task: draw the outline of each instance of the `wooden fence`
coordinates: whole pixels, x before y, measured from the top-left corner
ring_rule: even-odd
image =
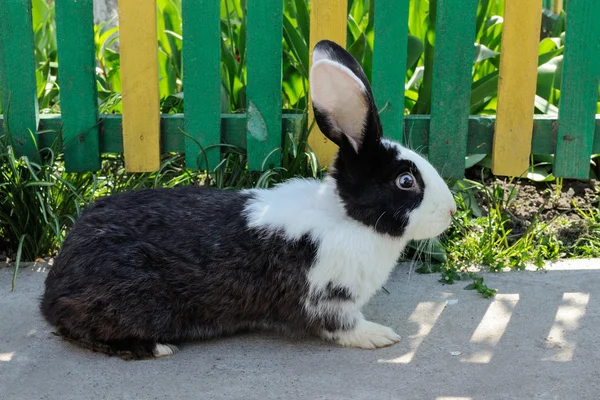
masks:
[[[183,56],[185,83],[185,115],[159,115],[156,6],[153,0],[119,0],[122,95],[122,115],[98,115],[97,106],[93,29],[92,0],[56,0],[56,16],[62,115],[38,115],[30,0],[2,0],[0,7],[0,74],[5,112],[0,131],[10,131],[19,155],[35,156],[38,147],[55,139],[62,128],[66,168],[71,171],[98,170],[101,152],[123,152],[128,171],[157,171],[161,152],[185,152],[187,165],[193,168],[216,167],[222,155],[218,144],[225,142],[247,149],[250,169],[256,170],[279,163],[283,135],[303,129],[302,114],[282,114],[281,98],[282,28],[282,0],[247,1],[247,113],[220,115],[220,2],[216,0],[183,0]],[[500,66],[497,116],[469,116],[469,108],[477,0],[438,0],[431,115],[404,115],[404,87],[397,79],[405,70],[405,60],[397,54],[406,54],[409,0],[375,0],[375,34],[372,84],[386,135],[425,150],[431,161],[449,177],[463,177],[466,154],[493,154],[493,173],[520,177],[528,168],[531,154],[555,154],[554,176],[589,179],[590,155],[600,153],[600,118],[595,115],[600,75],[600,0],[569,1],[559,117],[533,115],[539,39],[543,0],[506,0]],[[310,19],[310,49],[319,39],[326,38],[345,44],[347,0],[312,0]],[[330,162],[336,149],[316,130],[308,139],[323,165]]]

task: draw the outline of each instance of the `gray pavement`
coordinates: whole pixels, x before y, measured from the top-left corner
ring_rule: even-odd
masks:
[[[487,285],[499,289],[495,300],[482,299],[476,292],[462,290],[466,283],[447,286],[438,282],[439,275],[409,274],[408,265],[399,266],[386,286],[390,293],[380,292],[363,311],[368,319],[393,327],[403,340],[395,346],[374,351],[343,348],[316,340],[294,341],[267,334],[253,334],[185,345],[176,356],[156,360],[128,362],[79,349],[60,340],[40,317],[37,306],[46,272],[42,264],[20,270],[16,291],[10,293],[11,269],[0,268],[0,399],[95,399],[431,399],[435,400],[514,399],[600,399],[600,259],[554,263],[544,272],[527,271],[485,275]]]

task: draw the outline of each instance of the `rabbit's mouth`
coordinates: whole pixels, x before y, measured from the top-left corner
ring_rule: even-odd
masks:
[[[445,232],[451,225],[452,221],[452,214],[448,212],[447,213],[437,212],[426,215],[420,215],[419,210],[415,210],[411,215],[410,221],[407,227],[407,236],[414,240],[418,240],[431,239],[439,236]]]

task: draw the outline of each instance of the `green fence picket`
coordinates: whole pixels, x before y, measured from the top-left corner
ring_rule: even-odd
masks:
[[[464,177],[464,172],[470,104],[472,73],[476,24],[477,0],[438,0],[437,5],[435,47],[434,52],[433,81],[431,112],[431,124],[429,146],[429,160],[441,171],[449,171],[445,176],[460,178]]]
[[[375,32],[372,76],[373,90],[385,136],[401,141],[403,133],[404,101],[404,80],[406,68],[406,56],[407,52],[409,0],[379,0],[375,3],[374,28]]]
[[[247,1],[247,29],[246,38],[247,48],[246,52],[247,62],[247,116],[248,168],[252,170],[260,170],[281,164],[282,133],[281,129],[282,109],[282,96],[281,92],[282,76],[282,70],[283,0],[278,0]]]
[[[567,11],[567,22],[562,85],[559,107],[559,125],[556,150],[556,155],[553,173],[558,177],[585,179],[589,178],[590,157],[592,152],[596,107],[598,99],[598,89],[600,74],[600,26],[594,16],[600,16],[600,1],[574,1],[569,3]]]
[[[184,0],[182,5],[183,57],[185,105],[185,119],[184,130],[186,134],[185,145],[186,163],[187,167],[212,170],[220,163],[220,145],[221,141],[220,124],[220,90],[221,86],[220,67],[220,2],[212,0]]]
[[[56,2],[56,27],[58,51],[60,89],[60,99],[62,118],[64,122],[62,131],[63,137],[65,164],[66,169],[70,171],[87,171],[100,169],[100,156],[97,115],[97,86],[95,72],[96,65],[93,20],[93,0],[64,0]]]
[[[2,99],[4,131],[10,134],[16,154],[35,158],[38,152],[36,134],[38,126],[38,105],[35,72],[34,43],[32,21],[32,6],[30,0],[13,0],[1,2],[0,10],[0,82],[2,86]]]

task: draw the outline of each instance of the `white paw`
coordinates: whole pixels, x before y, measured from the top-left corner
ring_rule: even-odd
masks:
[[[153,351],[153,353],[154,357],[158,358],[173,355],[179,351],[177,347],[173,345],[169,344],[159,344],[161,343],[157,344],[156,345]]]
[[[391,328],[365,320],[361,320],[357,324],[354,329],[348,331],[340,332],[337,336],[337,343],[344,346],[351,347],[356,347],[366,349],[372,349],[389,346],[399,342],[402,338],[391,329]]]

